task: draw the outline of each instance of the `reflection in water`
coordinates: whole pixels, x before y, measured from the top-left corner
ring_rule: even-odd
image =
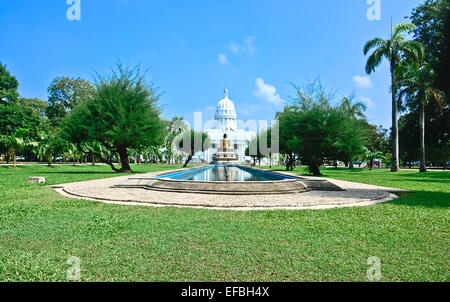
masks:
[[[243,167],[235,166],[211,166],[201,169],[197,169],[174,174],[163,176],[166,178],[181,180],[206,181],[263,181],[280,180],[286,178],[281,175],[263,172],[258,170]]]

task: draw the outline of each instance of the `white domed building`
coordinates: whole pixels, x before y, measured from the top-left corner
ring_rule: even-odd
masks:
[[[224,98],[217,103],[216,110],[214,115],[215,125],[215,129],[206,129],[205,131],[211,139],[211,148],[208,150],[199,154],[200,158],[208,163],[213,161],[213,156],[216,152],[225,133],[226,134],[234,147],[234,151],[238,154],[238,162],[243,163],[251,160],[251,157],[245,155],[245,151],[249,144],[249,142],[253,137],[257,137],[255,131],[246,131],[242,129],[238,129],[238,125],[237,114],[234,103],[228,98],[228,91],[226,88]]]

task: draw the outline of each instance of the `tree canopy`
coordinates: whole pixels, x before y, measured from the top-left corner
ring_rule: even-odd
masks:
[[[160,116],[160,110],[158,106],[159,95],[151,84],[147,83],[139,67],[131,68],[125,67],[119,64],[111,75],[99,77],[93,97],[84,101],[75,108],[64,123],[62,132],[64,137],[75,144],[87,153],[93,151],[83,148],[84,143],[98,142],[109,151],[109,155],[97,154],[103,162],[107,163],[117,172],[130,172],[128,149],[135,148],[135,149],[162,144],[164,125]],[[114,166],[112,155],[119,155],[121,166],[120,170]]]
[[[95,87],[89,82],[83,79],[79,78],[58,77],[53,80],[48,89],[48,102],[49,104],[46,109],[46,114],[54,126],[57,125],[76,107],[83,102],[89,100],[95,94]]]
[[[280,141],[284,142],[280,148],[292,156],[297,156],[300,161],[308,166],[310,172],[316,175],[321,175],[319,168],[326,160],[333,160],[352,161],[355,157],[363,152],[366,132],[356,113],[361,104],[352,104],[348,98],[344,99],[341,104],[336,106],[332,105],[332,94],[326,90],[318,83],[314,83],[307,86],[305,90],[297,89],[297,97],[292,105],[286,107],[284,111],[277,114],[280,130]]]
[[[184,167],[186,167],[196,153],[202,151],[209,149],[211,144],[210,139],[207,133],[202,131],[197,131],[190,128],[186,128],[175,138],[173,142],[174,148],[180,152],[187,154],[187,158],[185,162]]]
[[[2,65],[0,61],[0,103],[8,103],[16,101],[19,95],[17,91],[18,86],[18,82],[16,78],[10,74],[10,73],[3,64]]]

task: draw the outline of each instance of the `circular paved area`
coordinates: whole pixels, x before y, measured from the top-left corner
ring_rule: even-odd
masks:
[[[340,187],[346,191],[311,191],[303,193],[272,195],[229,195],[163,192],[137,188],[113,188],[113,186],[127,179],[132,176],[117,177],[51,186],[64,196],[75,198],[100,201],[107,203],[130,205],[165,206],[190,207],[214,209],[249,210],[288,209],[324,209],[336,207],[365,206],[388,201],[399,197],[393,193],[406,191],[397,189],[381,187],[359,183],[328,179],[326,179]],[[162,172],[133,175],[141,178],[156,176]],[[315,179],[312,177],[303,177],[307,179]]]

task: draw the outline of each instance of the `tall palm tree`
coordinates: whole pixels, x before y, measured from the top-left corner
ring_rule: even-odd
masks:
[[[376,48],[369,57],[365,68],[367,74],[371,74],[380,65],[384,58],[390,62],[391,81],[392,93],[392,134],[393,140],[392,153],[392,166],[391,171],[395,172],[399,170],[399,149],[398,126],[398,108],[395,85],[396,81],[395,71],[402,58],[406,58],[412,62],[419,62],[423,56],[423,47],[418,41],[407,41],[404,36],[405,33],[415,30],[415,26],[412,24],[399,23],[391,29],[391,35],[390,39],[386,40],[379,38],[372,39],[365,44],[364,49],[364,55],[367,55],[370,50]]]
[[[188,126],[183,117],[179,117],[175,115],[172,120],[168,122],[168,127],[166,136],[165,141],[165,149],[166,158],[169,164],[171,164],[175,157],[174,150],[173,141],[174,143],[175,138],[188,128]]]
[[[428,64],[424,64],[421,66],[417,64],[409,64],[406,62],[397,69],[397,74],[398,80],[396,84],[396,88],[399,93],[398,94],[399,101],[404,100],[407,106],[413,110],[419,108],[420,147],[421,151],[421,159],[420,172],[426,172],[425,139],[425,105],[433,101],[439,104],[442,104],[444,97],[444,93],[441,91],[433,87],[435,82],[435,75],[433,69]]]
[[[366,105],[360,102],[353,103],[352,98],[353,97],[347,98],[349,97],[344,97],[341,101],[340,109],[344,111],[346,113],[352,118],[357,119],[365,119],[365,117],[364,113],[367,109]]]

